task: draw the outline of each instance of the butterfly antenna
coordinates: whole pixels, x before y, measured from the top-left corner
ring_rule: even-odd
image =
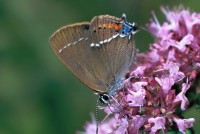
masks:
[[[137,26],[140,27],[138,28],[147,32],[149,32],[148,28],[144,26],[140,25],[142,26]]]
[[[99,103],[99,99],[98,97],[96,104],[95,113],[96,127],[96,134],[98,134],[98,107]]]

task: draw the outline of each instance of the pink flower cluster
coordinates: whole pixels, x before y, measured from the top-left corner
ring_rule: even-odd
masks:
[[[177,115],[175,111],[177,107],[184,111],[188,107],[189,102],[185,94],[189,91],[200,70],[200,13],[192,13],[188,10],[168,10],[164,8],[161,8],[167,19],[167,21],[160,25],[156,17],[147,25],[149,30],[155,37],[155,43],[151,44],[148,52],[144,53],[138,54],[136,63],[138,67],[128,75],[125,81],[125,86],[115,97],[119,104],[114,101],[110,102],[113,105],[103,108],[107,114],[114,114],[113,118],[104,122],[99,125],[99,134],[106,134],[110,133],[119,134],[136,134],[142,132],[146,132],[152,134],[160,132],[167,133],[170,126],[174,126],[178,128],[179,131],[185,134],[187,128],[191,128],[195,122],[195,118],[183,119]],[[95,122],[86,125],[85,130],[87,134],[95,134],[96,128]]]

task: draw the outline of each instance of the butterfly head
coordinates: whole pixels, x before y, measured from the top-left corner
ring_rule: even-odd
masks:
[[[103,104],[107,104],[108,105],[109,104],[110,96],[107,94],[99,94],[99,101]]]

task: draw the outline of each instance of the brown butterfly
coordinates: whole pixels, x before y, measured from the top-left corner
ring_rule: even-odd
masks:
[[[133,62],[136,52],[134,42],[132,35],[136,33],[137,27],[135,23],[130,23],[126,21],[126,16],[124,13],[120,19],[116,17],[108,15],[102,15],[94,17],[91,22],[87,22],[77,23],[71,25],[65,26],[56,31],[50,38],[50,42],[52,47],[56,54],[59,58],[73,73],[77,77],[86,85],[94,91],[100,95],[99,100],[104,103],[108,105],[110,99],[119,89],[123,87],[124,76],[129,67]]]

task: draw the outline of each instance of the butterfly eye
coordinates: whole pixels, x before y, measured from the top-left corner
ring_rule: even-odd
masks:
[[[98,95],[100,96],[99,99],[102,104],[108,104],[109,103],[109,99],[110,99],[109,95],[105,94],[101,94],[103,95]]]
[[[109,100],[109,96],[106,94],[104,94],[103,97],[104,100],[108,101]]]

